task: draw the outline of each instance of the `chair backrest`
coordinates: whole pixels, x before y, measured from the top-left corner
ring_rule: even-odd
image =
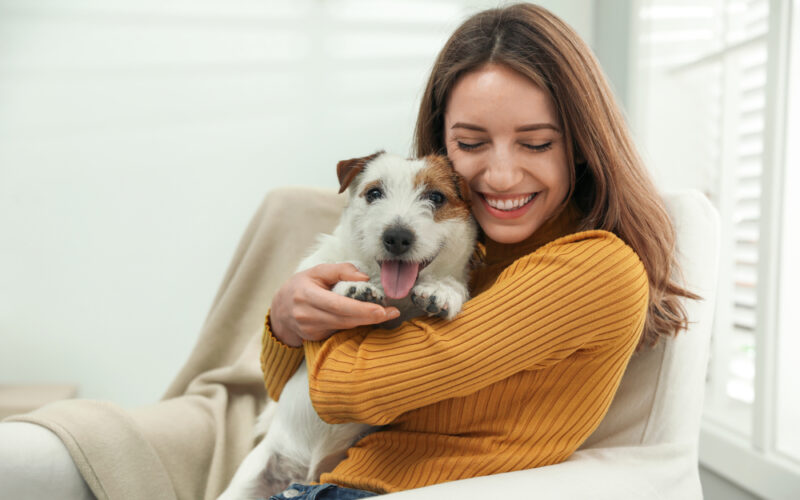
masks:
[[[695,451],[699,435],[719,265],[719,218],[715,209],[703,194],[695,190],[684,190],[663,194],[664,199],[676,229],[678,258],[688,289],[703,297],[703,301],[685,300],[684,304],[690,321],[689,329],[662,341],[655,348],[638,351],[631,360],[610,409],[598,428],[583,445],[582,449],[603,447],[651,445],[666,443],[693,443]]]

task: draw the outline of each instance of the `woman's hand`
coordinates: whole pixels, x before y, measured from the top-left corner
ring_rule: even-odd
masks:
[[[326,339],[336,331],[363,325],[380,323],[398,317],[400,312],[394,307],[384,307],[373,303],[363,302],[336,294],[330,290],[338,281],[366,281],[370,278],[350,263],[340,264],[321,264],[304,271],[295,274],[279,289],[273,298],[270,310],[270,325],[274,336],[286,345],[297,347],[301,346],[303,340],[320,341]]]

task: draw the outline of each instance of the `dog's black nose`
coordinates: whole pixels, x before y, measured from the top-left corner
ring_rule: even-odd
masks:
[[[383,233],[383,244],[387,251],[394,255],[401,255],[407,251],[415,241],[414,233],[403,227],[394,226],[388,229]]]

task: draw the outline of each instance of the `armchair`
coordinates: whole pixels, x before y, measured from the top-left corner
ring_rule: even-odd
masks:
[[[481,499],[499,497],[578,499],[702,499],[698,467],[698,443],[718,273],[719,225],[717,212],[706,198],[697,190],[683,190],[663,195],[677,232],[678,257],[689,289],[703,297],[703,301],[686,301],[685,305],[691,326],[676,337],[663,340],[654,348],[636,353],[630,362],[614,400],[602,423],[578,451],[563,463],[540,468],[458,481],[387,495],[392,500],[417,500],[431,498]]]

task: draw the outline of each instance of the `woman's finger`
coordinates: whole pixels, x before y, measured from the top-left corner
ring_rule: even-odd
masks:
[[[338,263],[336,264],[320,264],[309,269],[306,272],[308,276],[323,284],[328,289],[340,281],[365,281],[369,280],[369,276],[356,268],[353,264],[347,263]]]
[[[322,310],[317,310],[314,314],[303,327],[307,335],[313,335],[313,340],[322,340],[326,339],[335,331],[347,329],[365,325],[369,325],[386,321],[393,318],[388,316],[376,321],[373,317],[356,315],[352,316],[345,316],[339,315]],[[396,308],[390,308],[397,312]]]
[[[349,323],[355,321],[359,325],[376,324],[398,316],[400,312],[394,307],[384,307],[378,304],[364,302],[349,298],[327,290],[316,288],[310,288],[306,290],[308,303],[318,310],[323,311],[335,317],[340,317]]]

